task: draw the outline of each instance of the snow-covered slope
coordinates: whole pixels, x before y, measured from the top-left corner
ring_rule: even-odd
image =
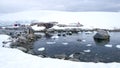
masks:
[[[2,34],[0,34],[0,48],[4,46],[5,47],[10,47],[11,42],[8,41],[11,41],[10,38],[10,36]],[[4,42],[4,43],[3,44],[3,42]]]
[[[40,10],[38,11],[27,11],[15,13],[7,14],[3,14],[5,15],[0,16],[0,20],[5,21],[12,21],[23,20],[27,20],[29,21],[34,20],[47,22],[50,21],[57,21],[57,22],[66,24],[67,23],[71,23],[78,22],[78,21],[82,24],[88,27],[95,28],[112,28],[117,27],[115,28],[120,28],[119,26],[120,24],[120,12],[70,12],[56,11]]]
[[[1,57],[0,62],[0,68],[118,68],[120,65],[119,63],[107,63],[109,64],[101,63],[91,63],[79,62],[75,62],[63,60],[55,59],[46,58],[42,58],[35,56],[34,56],[27,54],[23,53],[23,52],[16,49],[0,48],[0,59]]]

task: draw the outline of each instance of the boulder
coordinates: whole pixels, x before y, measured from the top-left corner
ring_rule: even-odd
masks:
[[[66,59],[67,55],[63,54],[57,54],[53,56],[55,57],[54,58],[62,59]]]
[[[30,41],[30,42],[35,40],[35,35],[33,34],[28,34],[27,36],[27,40]]]
[[[107,31],[103,30],[98,30],[96,34],[94,35],[94,39],[96,39],[105,40],[110,38],[110,36]]]
[[[26,53],[34,55],[35,54],[33,50],[30,50]]]
[[[22,36],[20,36],[19,35],[18,40],[17,42],[22,43],[26,43],[27,41],[26,37]]]
[[[23,47],[18,47],[16,48],[24,52],[27,52],[27,49]]]

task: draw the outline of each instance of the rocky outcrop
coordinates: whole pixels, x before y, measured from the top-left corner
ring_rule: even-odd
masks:
[[[96,34],[94,35],[94,39],[105,40],[109,39],[110,37],[110,36],[107,31],[103,30],[98,30]]]
[[[16,48],[24,52],[27,52],[27,49],[23,47],[18,47]]]
[[[56,54],[56,56],[55,54],[53,58],[64,59],[68,58],[67,57],[67,55],[63,54]]]

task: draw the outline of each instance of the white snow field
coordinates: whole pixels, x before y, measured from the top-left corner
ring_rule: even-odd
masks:
[[[78,22],[84,25],[83,29],[84,28],[102,28],[107,29],[120,28],[119,26],[120,24],[120,12],[72,12],[58,11],[42,10],[37,10],[35,11],[26,11],[14,13],[4,14],[0,16],[0,21],[38,21],[43,22],[56,21],[60,23],[61,24],[76,23]]]

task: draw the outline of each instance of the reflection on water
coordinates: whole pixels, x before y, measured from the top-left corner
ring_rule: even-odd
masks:
[[[105,45],[109,43],[110,39],[100,40],[102,39],[94,39],[96,45],[104,46]]]
[[[111,38],[108,40],[94,40],[93,37],[95,35],[94,33],[88,34],[87,34],[83,32],[81,33],[76,34],[68,35],[65,33],[63,33],[59,34],[60,33],[52,34],[47,34],[43,37],[34,43],[33,49],[34,47],[34,53],[35,51],[36,55],[43,55],[48,57],[65,56],[68,58],[69,56],[73,54],[74,58],[81,60],[79,61],[88,62],[120,62],[120,48],[117,46],[120,45],[120,41],[119,43],[120,37],[120,32],[111,32],[110,34]],[[45,50],[43,51],[39,51],[39,48],[44,48]],[[107,47],[104,45],[112,45],[112,47]],[[64,34],[66,35],[64,36],[63,34]]]
[[[48,39],[49,39],[54,35],[48,34],[50,33],[45,33],[45,36],[44,37]]]

